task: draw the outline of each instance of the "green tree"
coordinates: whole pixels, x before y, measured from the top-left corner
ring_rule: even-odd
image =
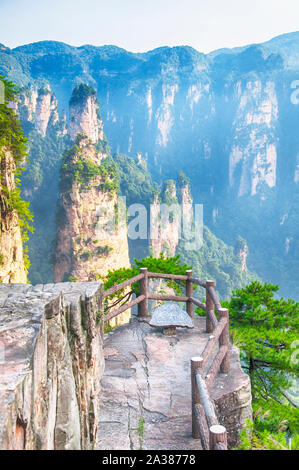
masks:
[[[273,297],[278,290],[278,285],[264,284],[254,281],[245,288],[234,291],[230,302],[223,302],[224,306],[228,307],[230,311],[230,327],[233,340],[240,348],[242,367],[250,375],[253,400],[254,419],[241,434],[241,442],[240,449],[246,450],[251,449],[299,449],[299,414],[298,403],[289,392],[291,388],[298,380],[298,365],[294,357],[293,345],[298,337],[299,309],[299,304],[290,299],[286,300]]]
[[[0,103],[0,197],[0,220],[3,220],[11,214],[17,213],[18,217],[18,222],[21,229],[23,243],[28,240],[28,231],[32,232],[34,228],[29,224],[33,220],[33,216],[29,208],[29,203],[23,200],[21,196],[20,181],[18,177],[25,169],[21,166],[26,162],[27,154],[27,141],[20,123],[15,113],[10,104],[17,99],[18,92],[14,84],[0,74],[0,80],[4,85],[4,103]],[[7,151],[11,151],[14,162],[14,176],[15,188],[10,188],[8,185],[3,173],[3,162]],[[27,253],[27,247],[24,247],[24,257],[25,267],[28,269],[30,263]]]
[[[141,267],[147,267],[149,272],[164,273],[178,274],[182,275],[186,274],[186,270],[191,269],[191,267],[185,264],[181,264],[180,256],[167,257],[162,252],[158,258],[154,257],[151,255],[140,260],[134,258],[134,263],[131,268],[122,268],[111,270],[110,269],[106,277],[93,273],[93,277],[96,279],[103,278],[105,290],[107,290],[113,286],[121,283],[139,274]],[[182,295],[182,289],[185,285],[185,282],[168,280],[166,282],[168,287],[173,288],[178,295]],[[128,301],[128,294],[124,295],[124,288],[116,293],[109,296],[110,301],[112,298]],[[140,281],[132,284],[131,288],[132,290],[130,294],[138,295],[140,287]]]
[[[293,300],[275,299],[274,295],[279,289],[278,285],[264,284],[255,281],[244,288],[234,291],[230,302],[226,303],[230,311],[230,324],[233,341],[240,347],[243,366],[250,376],[254,399],[266,399],[270,397],[279,402],[283,399],[290,400],[286,395],[285,390],[290,386],[298,371],[298,365],[292,359],[292,345],[298,337],[299,315],[299,304]]]

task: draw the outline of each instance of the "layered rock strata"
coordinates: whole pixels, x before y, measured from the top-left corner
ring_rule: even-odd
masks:
[[[33,286],[29,285],[0,285],[0,449],[12,450],[31,449],[63,450],[92,449],[97,446],[97,425],[99,418],[99,386],[104,367],[104,360],[102,352],[102,325],[98,320],[102,299],[102,283],[65,283]]]

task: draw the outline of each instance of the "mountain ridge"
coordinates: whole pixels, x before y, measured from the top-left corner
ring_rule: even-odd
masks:
[[[267,46],[279,43],[284,43],[290,40],[295,40],[299,41],[299,31],[294,31],[275,36],[268,40],[261,42],[249,43],[242,46],[219,48],[206,53],[203,52],[198,49],[188,45],[164,46],[160,46],[156,48],[141,52],[133,52],[119,46],[112,44],[106,44],[99,46],[91,44],[83,44],[79,46],[74,46],[62,41],[50,40],[46,40],[38,41],[10,48],[1,43],[1,45],[10,50],[18,52],[32,49],[32,46],[42,45],[46,45],[48,46],[52,44],[59,45],[71,50],[89,48],[97,49],[111,48],[125,52],[132,55],[141,56],[161,50],[166,50],[178,48],[184,48],[191,49],[202,55],[209,56],[215,56],[215,54],[231,52],[240,52],[251,46]]]

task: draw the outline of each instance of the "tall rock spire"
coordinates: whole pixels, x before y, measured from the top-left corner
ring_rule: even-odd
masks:
[[[96,143],[99,139],[103,139],[103,124],[100,115],[96,92],[94,89],[85,84],[79,84],[73,91],[70,101],[70,109],[69,130],[70,138],[74,141],[78,133],[81,133],[85,135],[90,139],[92,143]]]
[[[120,220],[118,210],[118,178],[116,167],[111,158],[107,159],[107,149],[103,145],[103,134],[95,90],[84,85],[75,88],[70,103],[70,130],[72,139],[75,139],[75,145],[65,153],[60,180],[60,198],[57,210],[57,232],[54,271],[54,282],[70,280],[87,281],[107,274],[108,270],[130,266],[129,260],[127,226],[125,217]]]

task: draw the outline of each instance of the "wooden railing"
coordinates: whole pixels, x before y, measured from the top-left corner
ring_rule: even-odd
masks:
[[[206,331],[210,334],[209,339],[201,355],[191,358],[192,419],[192,434],[195,439],[200,439],[204,450],[227,450],[227,433],[225,427],[220,425],[217,419],[214,403],[210,395],[210,389],[219,371],[223,373],[228,373],[230,368],[229,343],[229,309],[222,308],[215,290],[215,282],[210,280],[206,282],[193,278],[191,270],[186,271],[186,275],[182,275],[148,272],[147,268],[141,268],[139,274],[103,292],[105,298],[139,281],[140,285],[139,295],[133,300],[111,311],[105,316],[105,320],[110,320],[133,306],[138,305],[138,318],[145,320],[149,319],[148,308],[148,299],[154,300],[186,302],[186,310],[190,317],[194,317],[194,305],[199,307],[206,312]],[[169,280],[186,282],[186,296],[153,294],[148,291],[148,281],[151,277]],[[206,292],[206,302],[204,303],[193,297],[193,284],[205,288]],[[216,355],[214,355],[216,348],[218,348]],[[214,311],[218,313],[218,319]],[[206,372],[207,364],[209,367]]]

